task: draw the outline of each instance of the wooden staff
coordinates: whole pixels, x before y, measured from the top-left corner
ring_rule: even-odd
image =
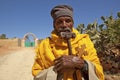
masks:
[[[65,32],[61,32],[60,35],[60,36],[66,40],[67,41],[68,51],[69,55],[72,55],[72,51],[70,39],[73,38],[75,38],[75,34],[70,32],[72,31],[68,28],[69,29]],[[62,80],[63,76],[63,74],[58,73],[57,78],[57,80]],[[74,80],[77,80],[76,71],[73,73],[73,76]]]

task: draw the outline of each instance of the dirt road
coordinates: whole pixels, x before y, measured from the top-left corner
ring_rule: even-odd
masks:
[[[34,52],[34,48],[22,48],[22,49],[15,51],[12,52],[6,55],[2,56],[0,56],[0,80],[33,80],[33,77],[31,73],[31,68],[33,64],[34,60],[35,53]]]

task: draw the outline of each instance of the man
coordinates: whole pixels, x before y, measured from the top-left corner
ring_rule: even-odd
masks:
[[[36,50],[36,56],[34,64],[32,68],[32,73],[35,78],[38,77],[37,79],[40,80],[47,80],[46,77],[48,77],[49,74],[48,75],[49,70],[54,71],[49,73],[52,74],[55,77],[54,73],[57,74],[56,78],[54,79],[61,80],[100,80],[104,80],[104,77],[103,70],[98,57],[97,56],[96,51],[92,42],[87,34],[79,34],[79,32],[73,28],[74,21],[73,20],[73,8],[67,5],[57,5],[59,6],[55,6],[51,11],[51,15],[53,19],[54,30],[51,32],[51,36],[50,37],[43,40],[39,45]],[[42,76],[42,78],[42,79],[38,79],[38,78]],[[53,78],[49,80],[53,80]],[[43,78],[43,77],[46,78],[44,79]],[[52,68],[50,67],[53,66]]]

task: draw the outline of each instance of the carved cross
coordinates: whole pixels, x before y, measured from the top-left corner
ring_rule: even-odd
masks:
[[[82,57],[82,55],[88,55],[87,51],[85,51],[86,46],[85,45],[84,43],[82,46],[81,44],[81,48],[77,47],[75,48],[77,51],[77,56]]]

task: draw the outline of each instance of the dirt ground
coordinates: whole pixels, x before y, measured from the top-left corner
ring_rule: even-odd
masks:
[[[33,77],[31,73],[31,69],[34,61],[35,52],[34,54],[34,48],[11,48],[3,47],[5,48],[0,48],[0,80],[33,80]]]
[[[29,48],[25,48],[17,47],[18,48],[12,47],[13,48],[9,47],[0,47],[0,80],[33,80],[33,77],[31,73],[31,69],[34,61],[35,51],[34,53],[34,48],[30,47]],[[120,80],[120,75],[105,75],[106,79],[104,80]]]

